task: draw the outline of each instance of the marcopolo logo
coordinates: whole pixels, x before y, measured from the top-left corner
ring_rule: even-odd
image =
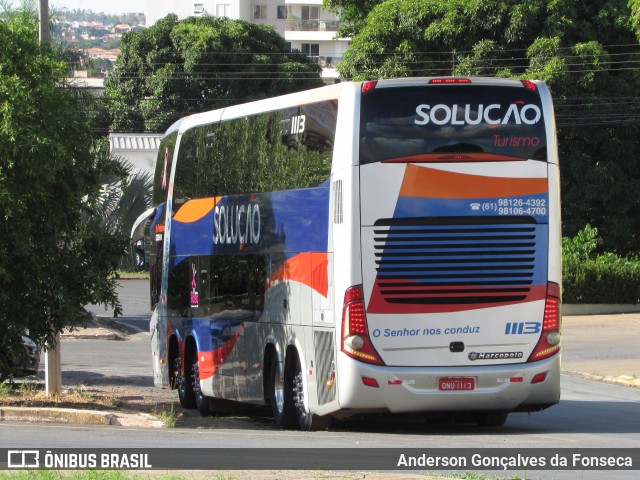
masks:
[[[526,104],[522,101],[517,101],[507,106],[496,104],[485,105],[481,104],[473,105],[469,104],[461,105],[455,104],[451,105],[439,104],[433,105],[421,104],[416,107],[417,118],[413,121],[417,125],[426,125],[430,123],[441,126],[446,125],[477,125],[483,122],[490,125],[495,125],[511,123],[533,125],[539,122],[542,113],[539,106],[532,104]]]
[[[473,361],[480,360],[492,360],[515,359],[519,359],[523,358],[523,352],[486,352],[482,353],[476,352],[470,352],[468,356],[469,360]]]

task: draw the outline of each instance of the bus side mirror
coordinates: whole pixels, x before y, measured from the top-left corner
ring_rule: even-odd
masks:
[[[143,269],[149,266],[146,259],[145,240],[145,227],[149,219],[155,212],[155,208],[150,208],[140,215],[135,221],[131,231],[131,253],[133,264],[136,269]]]
[[[148,263],[146,259],[146,255],[145,244],[144,239],[140,239],[132,244],[132,248],[131,250],[132,254],[133,264],[136,269],[145,269],[148,267]]]

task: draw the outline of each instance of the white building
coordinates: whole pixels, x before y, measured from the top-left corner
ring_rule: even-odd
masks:
[[[121,157],[131,162],[134,168],[134,173],[145,173],[149,174],[153,177],[159,144],[162,138],[163,134],[125,133],[109,133],[110,153]]]
[[[298,50],[309,56],[316,58],[323,68],[323,78],[326,83],[332,83],[339,78],[334,66],[340,62],[349,44],[349,39],[335,39],[340,20],[332,13],[322,8],[322,0],[147,0],[145,13],[147,25],[151,25],[168,14],[173,12],[181,19],[191,16],[208,15],[248,21],[258,24],[273,25],[290,45],[292,50]]]

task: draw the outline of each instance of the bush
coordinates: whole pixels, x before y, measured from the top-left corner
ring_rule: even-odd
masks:
[[[563,239],[563,303],[635,304],[640,303],[640,260],[634,257],[630,258],[624,258],[612,253],[596,254],[595,250],[601,242],[597,235],[597,229],[587,226],[574,237]]]

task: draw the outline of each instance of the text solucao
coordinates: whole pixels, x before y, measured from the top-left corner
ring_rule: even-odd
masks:
[[[214,225],[213,240],[214,244],[257,244],[260,239],[261,222],[259,205],[250,203],[245,205],[236,205],[216,206],[214,210]]]

